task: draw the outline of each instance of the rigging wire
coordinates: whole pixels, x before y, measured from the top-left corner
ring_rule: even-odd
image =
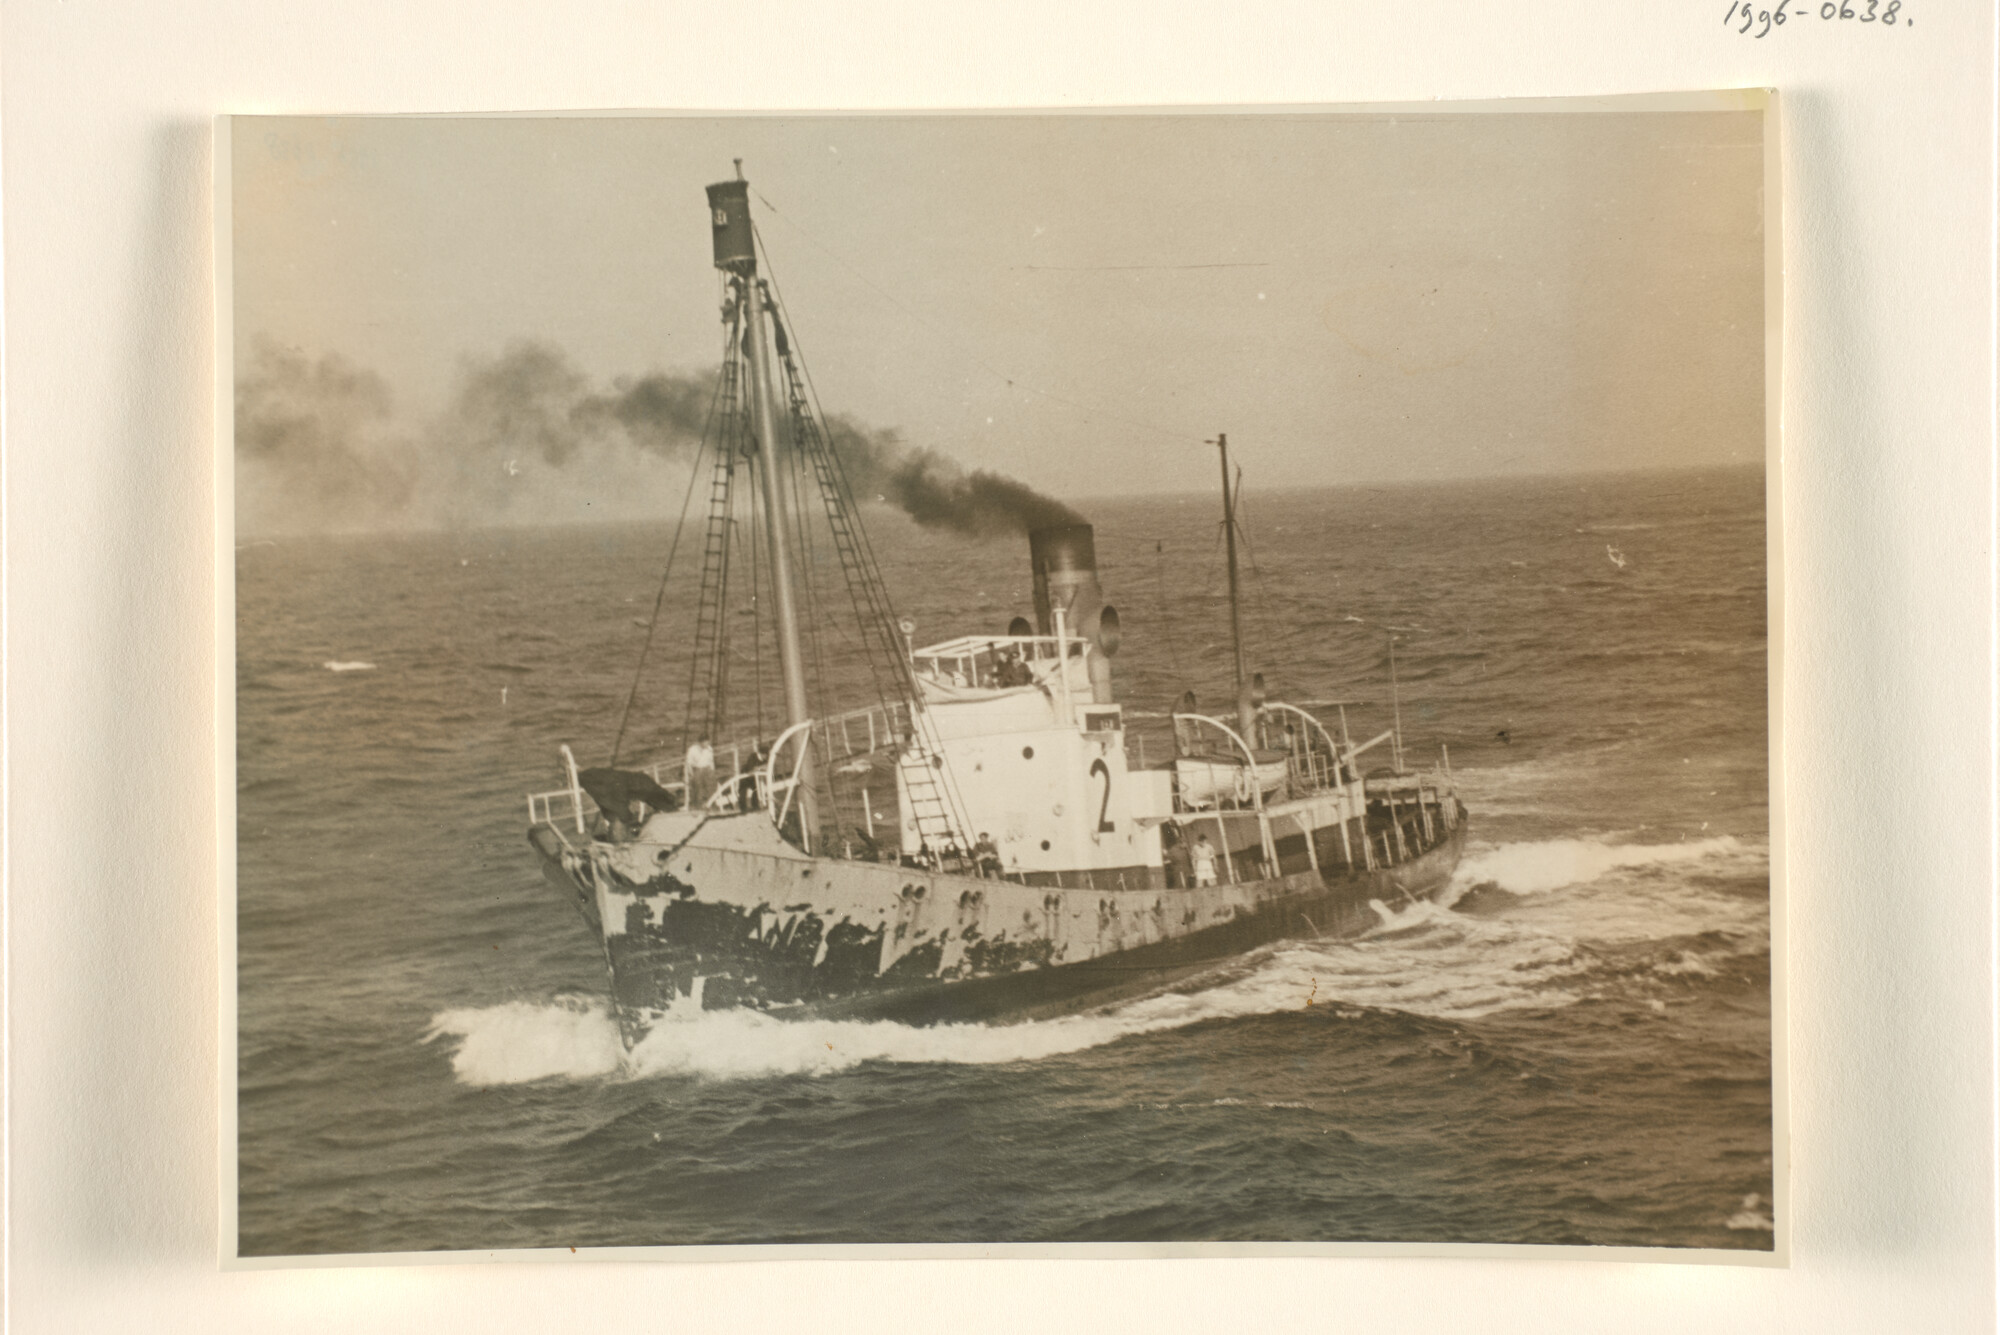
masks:
[[[802,460],[796,418],[793,414],[788,476],[792,513],[796,519],[793,541],[803,601],[803,617],[806,635],[807,665],[811,669],[813,698],[819,707],[815,712],[824,718],[831,695],[828,689],[823,630],[824,616],[814,571],[815,551],[810,513],[805,504]],[[838,807],[833,807],[830,774],[820,774],[821,767],[815,767],[813,777],[826,780],[824,790],[838,823]],[[823,761],[831,758],[831,740],[822,731],[819,737]]]
[[[865,527],[858,522],[858,505],[843,463],[828,434],[821,443],[840,497],[856,521],[849,525],[862,580],[869,590],[871,603],[879,601],[880,606],[872,618],[865,616],[857,605],[857,621],[876,620],[875,634],[880,635],[894,688],[913,698],[919,694],[913,670],[898,634],[896,612]],[[753,234],[771,276],[770,292],[796,352],[799,347],[798,331],[790,315],[760,230],[752,219]],[[819,424],[828,420],[811,371],[801,354],[795,357],[813,415]],[[892,703],[892,695],[877,682],[877,693],[885,707]],[[777,211],[760,193],[758,197],[774,215]],[[864,648],[869,641],[863,626]]]
[[[622,709],[609,763],[612,768],[616,765],[656,631],[693,492],[702,475],[701,462],[710,449],[709,432],[713,426],[723,387],[722,377],[718,377],[711,399],[696,459],[656,596],[654,607],[647,624],[646,635],[626,700]]]
[[[823,702],[826,698],[824,660],[821,639],[821,609],[813,568],[813,548],[810,518],[805,505],[799,444],[794,430],[787,479],[790,490],[789,503],[796,522],[792,535],[795,559],[799,573],[798,584],[803,596],[803,609],[813,671],[816,698]]]
[[[762,661],[763,618],[760,614],[760,549],[761,544],[756,499],[761,485],[758,475],[764,464],[760,451],[749,456],[747,508],[749,512],[747,528],[751,567],[749,602],[752,636],[752,652],[751,656],[754,706],[754,736],[761,739],[764,733],[764,717]]]
[[[909,715],[913,741],[928,747],[936,741],[919,738],[924,712],[918,706],[922,699],[913,664],[899,640],[896,615],[865,527],[858,522],[858,506],[844,466],[829,437],[821,434],[819,442],[835,485],[836,499],[853,519],[849,526],[861,585],[867,592],[893,681],[912,704]],[[778,318],[786,328],[794,351],[798,348],[797,331],[793,325],[762,235],[752,217],[753,239],[770,273],[769,288]],[[963,799],[950,768],[939,770],[948,824],[955,824],[968,839],[971,829]],[[801,356],[795,357],[816,424],[824,423],[826,416],[810,372]],[[893,718],[893,702],[889,693],[881,689],[878,678],[877,694]],[[758,197],[774,215],[778,211],[759,193]],[[874,660],[870,654],[871,676]]]
[[[796,542],[807,609],[807,634],[814,695],[822,718],[831,711],[828,706],[833,697],[828,685],[824,627],[833,618],[823,606],[814,573],[817,553],[809,511],[805,503],[804,463],[799,437],[797,415],[793,413],[793,445],[790,462],[793,513],[797,518]],[[816,795],[825,798],[824,812],[830,813],[835,830],[846,828],[846,815],[841,808],[832,771],[833,751],[831,737],[822,729],[815,729],[821,762],[809,774]]]
[[[1174,675],[1182,691],[1188,689],[1188,679],[1181,653],[1180,638],[1173,628],[1173,604],[1166,578],[1163,540],[1155,539],[1155,557],[1156,593],[1159,600],[1162,628],[1166,636]]]
[[[730,626],[728,596],[735,539],[733,514],[742,441],[745,435],[741,396],[743,382],[742,311],[733,284],[724,286],[731,299],[724,305],[726,334],[720,369],[722,395],[716,448],[711,472],[702,575],[681,742],[685,744],[689,736],[717,735],[725,716],[730,665]]]
[[[1237,528],[1255,583],[1255,599],[1252,605],[1254,628],[1265,654],[1276,653],[1277,638],[1272,631],[1272,621],[1268,605],[1268,584],[1256,559],[1247,524],[1239,522]],[[1241,469],[1238,469],[1237,508],[1240,516],[1242,506]]]

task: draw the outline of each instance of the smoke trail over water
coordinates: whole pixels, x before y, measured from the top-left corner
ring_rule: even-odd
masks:
[[[1046,526],[1083,523],[1083,517],[1066,505],[1011,478],[984,470],[965,471],[954,461],[934,450],[906,446],[893,430],[870,433],[852,423],[837,420],[829,425],[833,444],[857,493],[865,497],[878,496],[902,509],[922,526],[982,537],[1019,533]]]
[[[655,373],[598,384],[558,349],[541,342],[516,341],[494,358],[465,360],[447,408],[427,422],[399,417],[384,378],[333,353],[313,358],[301,350],[261,340],[237,383],[235,421],[239,533],[401,529],[660,517],[672,501],[700,444],[715,399],[716,373]],[[835,418],[828,427],[859,499],[884,499],[926,526],[983,538],[1049,524],[1082,522],[1071,509],[1002,474],[966,470],[935,450],[907,446],[896,433]]]

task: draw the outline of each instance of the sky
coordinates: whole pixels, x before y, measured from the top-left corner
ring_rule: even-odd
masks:
[[[1207,440],[1225,430],[1251,485],[1324,485],[1758,462],[1764,451],[1762,120],[1756,112],[1320,113],[807,117],[237,118],[232,127],[232,288],[240,529],[265,531],[654,516],[678,501],[686,451],[576,427],[579,409],[648,384],[697,388],[719,359],[722,333],[703,187],[744,165],[769,266],[824,407],[866,429],[1067,498],[1211,488],[1216,464]]]

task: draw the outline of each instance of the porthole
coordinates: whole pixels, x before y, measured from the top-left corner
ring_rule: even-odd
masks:
[[[1032,746],[1027,746],[1023,748],[1022,754],[1024,759],[1031,760],[1034,756],[1034,750]]]
[[[1042,851],[1049,851],[1051,846],[1050,841],[1046,840],[1042,840],[1040,846]]]

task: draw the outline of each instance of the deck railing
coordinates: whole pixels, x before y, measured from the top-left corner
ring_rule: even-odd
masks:
[[[903,743],[912,731],[910,702],[898,700],[874,704],[817,722],[812,732],[824,759],[837,760],[870,753]],[[568,785],[527,795],[530,825],[571,825],[582,833],[599,807],[577,783],[577,767],[568,746],[561,748]],[[715,748],[718,788],[728,787],[748,772],[762,771],[761,762],[746,769],[746,762],[756,757],[763,738],[740,738]],[[686,804],[685,758],[666,758],[635,768]]]

